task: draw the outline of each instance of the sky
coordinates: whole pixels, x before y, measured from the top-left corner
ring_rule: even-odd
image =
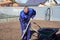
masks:
[[[26,3],[28,1],[26,0],[14,0],[19,3],[21,2],[22,3]],[[55,0],[59,3],[60,3],[60,0]]]
[[[21,3],[26,3],[28,1],[26,0],[15,0],[16,2]]]

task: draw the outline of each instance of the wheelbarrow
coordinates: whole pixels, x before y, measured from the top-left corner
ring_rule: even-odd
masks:
[[[31,37],[33,33],[37,33],[38,35],[36,40],[58,40],[56,34],[59,30],[59,28],[41,28],[38,24],[34,22],[34,24],[38,26],[39,28],[37,31],[33,30],[31,30]]]
[[[56,33],[60,30],[57,28],[40,28],[38,31],[38,40],[57,40],[57,38]]]

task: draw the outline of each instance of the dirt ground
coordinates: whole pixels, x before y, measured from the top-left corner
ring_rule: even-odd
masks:
[[[12,20],[14,21],[4,22],[0,22],[0,40],[20,40],[21,36],[21,29],[20,24],[18,20],[16,21]],[[43,27],[47,28],[45,27],[52,28],[60,28],[60,21],[49,21],[37,20],[33,20],[32,23],[32,26],[31,27],[37,30],[38,30],[39,27],[37,25],[33,24],[33,22],[35,22],[39,25],[40,25],[41,28],[45,28]],[[35,37],[32,37],[33,40]],[[36,36],[38,35],[36,34],[35,34]],[[58,33],[59,33],[59,32],[58,31]]]

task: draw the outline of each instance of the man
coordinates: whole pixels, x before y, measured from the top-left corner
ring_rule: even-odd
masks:
[[[33,19],[35,17],[36,13],[36,11],[34,9],[30,8],[29,9],[26,5],[24,8],[25,9],[21,11],[20,14],[20,18],[19,18],[21,26],[22,31],[22,35],[25,29],[26,29],[27,25],[31,18]],[[26,34],[22,40],[29,40],[30,38],[30,26],[32,25],[29,25],[28,29]]]

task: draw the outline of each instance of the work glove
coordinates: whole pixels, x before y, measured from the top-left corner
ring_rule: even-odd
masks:
[[[33,18],[30,18],[31,21]]]
[[[23,30],[23,33],[27,32],[25,31],[27,30]]]

